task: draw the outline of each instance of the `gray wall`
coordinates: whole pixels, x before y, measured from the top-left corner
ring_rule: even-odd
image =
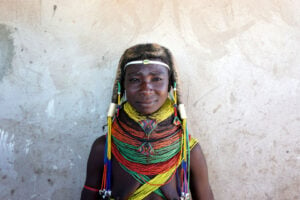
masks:
[[[211,185],[217,199],[300,199],[300,150],[299,146],[300,120],[300,58],[300,5],[299,1],[267,0],[242,1],[238,0],[137,1],[93,0],[88,1],[54,0],[0,0],[0,199],[37,199],[42,200],[79,199],[81,189],[84,183],[87,158],[92,142],[103,133],[102,128],[110,98],[113,80],[118,60],[125,48],[140,42],[157,42],[170,48],[175,55],[183,84],[184,98],[188,110],[190,132],[199,139],[207,159]]]

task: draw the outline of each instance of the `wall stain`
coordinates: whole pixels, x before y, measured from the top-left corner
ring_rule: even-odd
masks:
[[[52,16],[53,18],[55,14],[57,9],[57,5],[53,5],[53,12]]]
[[[217,87],[214,87],[210,89],[201,96],[192,104],[194,106],[192,107],[197,107],[200,101],[205,98],[217,89],[219,88],[219,86],[215,86]]]
[[[49,184],[49,185],[53,186],[54,185],[54,181],[52,179],[48,178],[47,181]]]
[[[232,92],[230,95],[230,103],[233,104],[236,102],[236,98],[233,94]]]
[[[41,175],[44,171],[44,170],[40,168],[37,168],[33,169],[34,173],[38,175]]]
[[[0,24],[0,52],[1,50],[0,57],[0,81],[2,81],[2,79],[12,71],[12,62],[14,54],[14,48],[13,41],[10,35],[11,35],[12,32],[10,31],[9,27],[4,24]]]
[[[220,103],[214,110],[213,108],[213,113],[216,113],[221,107]]]

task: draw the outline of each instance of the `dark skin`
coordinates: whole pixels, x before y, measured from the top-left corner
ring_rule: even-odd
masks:
[[[154,112],[160,108],[168,97],[169,74],[168,69],[163,66],[154,64],[150,64],[148,65],[138,65],[128,66],[126,70],[124,84],[128,101],[140,114],[148,115]],[[191,159],[190,167],[191,171],[190,182],[190,186],[192,198],[198,200],[210,200],[214,199],[209,183],[206,161],[199,144],[197,144],[191,151]],[[112,156],[112,197],[116,199],[128,199],[137,189],[141,185],[133,177],[122,169],[116,160]],[[97,188],[101,187],[102,174],[104,165],[103,160],[105,144],[105,136],[101,136],[94,143],[91,150],[87,166],[87,175],[85,185],[90,187]],[[160,187],[161,190],[167,199],[179,199],[179,198],[176,186],[177,182],[176,177],[173,177],[169,183]],[[91,191],[84,188],[81,196],[81,200],[93,200],[100,199],[98,192]],[[153,199],[158,200],[163,198],[153,193],[144,199],[148,200]]]

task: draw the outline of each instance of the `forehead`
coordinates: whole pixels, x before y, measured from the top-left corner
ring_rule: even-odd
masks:
[[[125,75],[125,76],[136,75],[149,75],[147,74],[167,75],[169,74],[169,70],[165,67],[161,65],[155,64],[146,64],[148,65],[140,64],[136,64],[134,65],[130,65],[126,68]]]

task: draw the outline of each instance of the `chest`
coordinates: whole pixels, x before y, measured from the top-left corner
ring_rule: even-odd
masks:
[[[117,199],[122,200],[128,199],[142,184],[140,183],[124,170],[114,158],[112,161],[112,197],[117,200]],[[177,186],[178,188],[178,181],[176,177],[176,174],[173,175],[168,183],[160,187],[160,191],[165,197],[167,199],[175,200],[180,199],[178,193]],[[165,199],[154,193],[151,193],[150,195],[145,198],[145,200],[154,200]],[[180,178],[180,174],[178,174],[179,176]],[[154,177],[149,177],[152,178]]]

